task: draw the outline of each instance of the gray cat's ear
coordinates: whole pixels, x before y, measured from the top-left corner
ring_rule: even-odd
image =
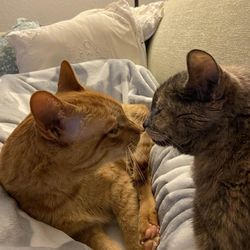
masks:
[[[48,92],[44,91],[38,91],[33,94],[31,98],[30,103],[31,112],[35,120],[38,130],[43,137],[48,140],[56,141],[63,144],[69,144],[73,142],[78,136],[80,128],[80,117],[76,115],[75,106],[67,103],[63,102],[55,96]]]
[[[221,69],[212,56],[206,52],[201,50],[191,50],[187,55],[187,66],[189,78],[185,88],[194,92],[197,99],[201,101],[209,101],[221,98],[223,94],[222,86],[220,86]]]
[[[58,88],[57,92],[76,91],[83,91],[84,89],[79,82],[69,62],[67,61],[63,61],[61,64],[59,78],[58,84]]]

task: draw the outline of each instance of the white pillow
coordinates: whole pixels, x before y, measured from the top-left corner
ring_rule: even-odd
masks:
[[[17,65],[20,72],[26,72],[43,69],[59,65],[61,61],[66,59],[72,63],[76,63],[96,59],[119,58],[131,59],[134,63],[145,66],[147,65],[146,57],[146,53],[143,35],[141,28],[135,20],[134,16],[128,4],[125,0],[120,0],[109,5],[104,9],[96,9],[83,12],[72,19],[34,29],[11,32],[7,37],[8,41],[14,48],[16,52]]]
[[[155,32],[164,14],[164,1],[157,1],[159,2],[154,2],[134,8],[131,8],[132,11],[134,15],[136,21],[140,26],[142,30],[144,39],[145,41],[149,39]]]

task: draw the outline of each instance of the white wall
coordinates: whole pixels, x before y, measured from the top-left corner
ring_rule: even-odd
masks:
[[[0,32],[3,31],[8,30],[11,26],[15,24],[18,17],[24,17],[33,20],[38,20],[41,25],[44,25],[70,18],[81,12],[81,11],[93,8],[101,8],[105,6],[109,3],[115,0],[0,0]],[[139,0],[140,4],[144,4],[153,1],[147,0]],[[134,0],[127,0],[132,7],[134,3]]]

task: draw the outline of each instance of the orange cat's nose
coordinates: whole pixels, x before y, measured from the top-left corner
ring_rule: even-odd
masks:
[[[138,125],[136,125],[136,127],[137,129],[140,134],[144,132],[146,130],[142,127],[144,126]]]
[[[133,122],[131,121],[130,120],[131,129],[133,129],[135,133],[136,133],[140,134],[144,132],[144,131],[143,127],[139,126]]]
[[[145,130],[141,127],[137,127],[135,130],[136,133],[139,134],[143,133],[144,131]]]

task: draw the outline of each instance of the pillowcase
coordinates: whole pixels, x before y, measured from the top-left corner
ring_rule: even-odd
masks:
[[[144,5],[140,5],[139,7],[131,8],[132,11],[136,21],[141,28],[143,33],[144,41],[148,40],[155,32],[164,14],[164,1],[157,1],[159,2],[154,2]]]
[[[142,30],[136,22],[128,3],[124,0],[120,0],[109,5],[104,9],[95,9],[83,12],[72,19],[41,27],[24,31],[19,31],[11,32],[7,37],[10,44],[15,48],[17,65],[20,72],[26,72],[43,69],[59,65],[61,61],[66,59],[71,63],[76,63],[96,59],[119,58],[131,59],[134,63],[146,66],[146,53]]]
[[[153,38],[150,43],[148,53],[148,66],[151,71],[158,81],[160,83],[164,82],[170,76],[186,68],[186,54],[192,49],[202,49],[213,55],[220,64],[227,65],[236,64],[250,66],[250,27],[249,22],[250,4],[250,0],[239,0],[241,1],[229,0],[220,1],[216,0],[170,0],[165,2],[165,14]]]
[[[18,73],[18,69],[16,63],[16,58],[14,48],[10,46],[10,45],[5,37],[6,33],[2,33],[4,34],[0,34],[0,76],[4,75],[5,74],[9,74]],[[12,29],[8,32],[16,30],[21,30],[39,27],[39,23],[35,21],[29,20],[25,18],[18,18],[17,20],[17,24],[11,28]]]

